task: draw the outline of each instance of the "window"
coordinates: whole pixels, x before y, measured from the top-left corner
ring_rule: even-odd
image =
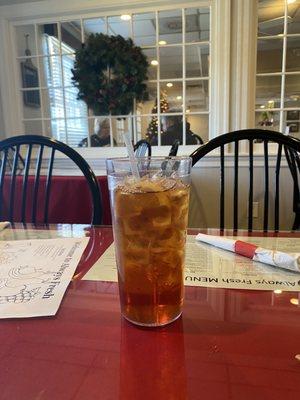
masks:
[[[21,87],[22,92],[28,91],[40,94],[40,107],[29,107],[23,103],[23,120],[25,133],[43,133],[57,138],[74,147],[78,146],[82,140],[96,134],[95,128],[102,125],[96,122],[104,119],[103,115],[94,115],[83,102],[77,100],[77,90],[73,87],[71,79],[72,75],[71,71],[75,57],[74,53],[82,44],[89,34],[99,32],[132,38],[135,43],[142,48],[149,61],[149,77],[148,84],[149,100],[136,104],[132,114],[121,116],[109,116],[110,138],[110,146],[124,146],[122,132],[130,131],[134,142],[144,137],[158,145],[170,145],[166,138],[166,131],[176,124],[179,128],[183,144],[190,144],[191,133],[199,135],[206,142],[209,137],[210,96],[211,71],[211,53],[210,30],[211,8],[206,6],[148,12],[132,13],[129,19],[123,20],[120,15],[110,15],[60,22],[16,26],[18,59],[20,63],[30,59],[38,73],[38,84],[34,88]],[[85,143],[93,143],[89,138]],[[27,34],[27,42],[23,41]]]
[[[70,81],[70,76],[74,63],[74,56],[70,54],[65,55],[63,65],[60,58],[53,56],[59,52],[59,41],[55,37],[45,34],[44,39],[44,52],[51,57],[44,57],[45,69],[46,83],[49,88],[49,96],[50,112],[52,133],[55,138],[61,141],[66,142],[71,146],[75,147],[87,137],[88,126],[87,121],[87,108],[85,103],[77,100],[77,89],[73,86],[63,86],[65,90],[61,90],[60,84],[63,76],[65,80]],[[62,43],[62,53],[71,53],[73,49],[64,43]],[[65,115],[72,117],[66,121]]]
[[[300,0],[284,0],[278,1],[260,0],[258,11],[257,67],[256,88],[256,127],[264,127],[293,135],[300,138]]]

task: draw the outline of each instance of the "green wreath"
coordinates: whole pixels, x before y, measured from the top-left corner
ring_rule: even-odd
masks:
[[[146,57],[142,52],[140,47],[135,46],[131,39],[125,39],[121,36],[110,36],[102,34],[91,34],[82,48],[76,51],[76,55],[72,80],[74,84],[79,90],[78,99],[84,100],[90,109],[92,109],[95,115],[128,115],[133,109],[133,100],[136,99],[137,101],[146,100],[148,96],[146,84],[143,82],[147,80],[148,61]]]

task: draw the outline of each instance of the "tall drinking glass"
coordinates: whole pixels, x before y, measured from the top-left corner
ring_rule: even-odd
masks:
[[[151,158],[138,158],[136,162],[140,177],[133,176],[129,159],[110,159],[106,161],[112,216],[121,308],[122,315],[132,323],[145,326],[159,326],[167,324],[175,320],[181,315],[183,302],[184,288],[183,284],[184,274],[185,246],[188,215],[191,162],[190,157],[181,157],[163,158],[153,157]]]

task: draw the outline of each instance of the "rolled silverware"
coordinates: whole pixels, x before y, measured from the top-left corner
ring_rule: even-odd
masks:
[[[289,270],[296,272],[300,272],[300,253],[289,253],[281,252],[276,250],[266,249],[247,242],[216,236],[203,234],[199,233],[196,237],[196,240],[209,244],[222,249],[227,250],[246,257],[259,262],[281,268]]]

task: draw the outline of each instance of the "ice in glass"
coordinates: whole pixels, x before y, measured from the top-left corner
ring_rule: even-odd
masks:
[[[164,171],[153,171],[149,172],[144,170],[140,180],[129,175],[117,178],[109,175],[113,223],[121,309],[122,313],[126,319],[137,324],[149,326],[157,326],[167,324],[178,318],[181,313],[183,301],[183,281],[186,231],[187,225],[189,197],[189,183],[187,177],[183,179],[175,172],[164,175]]]

